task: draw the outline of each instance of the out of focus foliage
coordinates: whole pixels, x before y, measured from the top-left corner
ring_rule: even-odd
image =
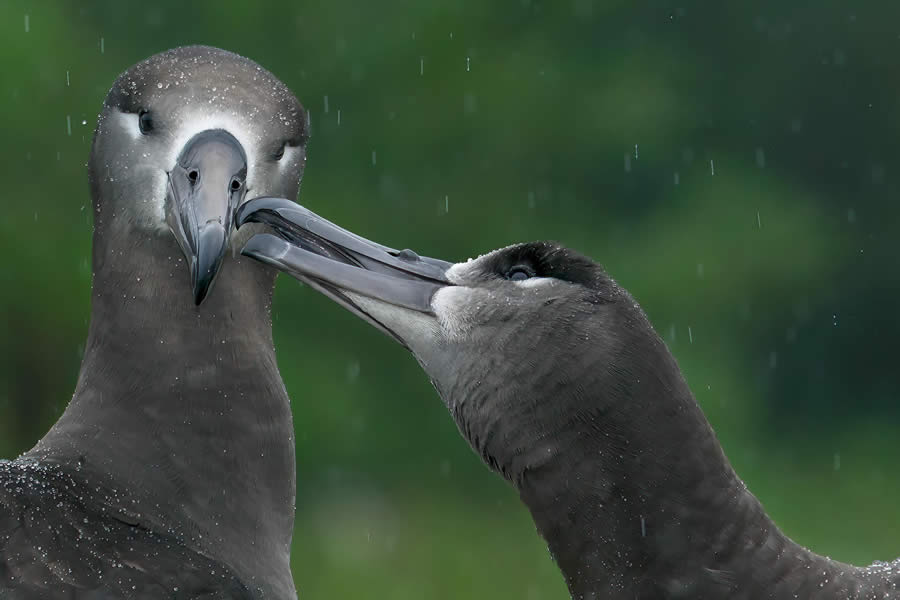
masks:
[[[449,259],[465,258],[516,241],[553,238],[593,256],[634,293],[673,350],[736,468],[788,533],[822,553],[857,563],[900,556],[900,441],[900,376],[898,369],[900,262],[900,169],[900,4],[889,2],[625,2],[621,0],[451,0],[380,2],[3,1],[0,5],[0,211],[0,456],[13,456],[33,444],[59,415],[73,391],[89,315],[91,221],[85,165],[97,112],[114,77],[134,62],[175,45],[209,43],[252,57],[286,82],[311,111],[313,131],[301,201],[319,213],[378,241]],[[513,491],[486,471],[460,438],[418,366],[400,347],[317,294],[286,278],[280,282],[274,310],[279,363],[293,400],[298,450],[298,515],[294,556],[297,582],[303,598],[565,598],[564,585]]]

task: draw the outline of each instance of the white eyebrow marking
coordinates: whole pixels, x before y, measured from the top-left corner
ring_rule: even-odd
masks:
[[[556,279],[549,277],[539,277],[531,277],[527,279],[516,281],[512,281],[512,283],[520,287],[529,288],[554,285]]]

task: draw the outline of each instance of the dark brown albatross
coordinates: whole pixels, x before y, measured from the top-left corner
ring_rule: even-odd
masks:
[[[92,309],[88,339],[75,393],[62,417],[35,447],[14,461],[0,461],[0,599],[30,599],[185,598],[297,598],[289,564],[295,497],[294,439],[289,402],[275,361],[269,311],[275,272],[237,254],[249,232],[233,232],[233,213],[250,191],[296,197],[305,159],[306,113],[285,85],[253,61],[213,47],[185,47],[159,54],[130,68],[116,80],[104,103],[95,134],[89,166],[94,215]]]
[[[263,233],[252,238],[242,251],[308,283],[409,348],[436,387],[466,440],[489,466],[515,485],[558,564],[574,599],[793,600],[797,599],[850,600],[900,598],[900,561],[857,567],[822,557],[796,544],[781,532],[733,470],[673,358],[634,299],[590,259],[552,242],[513,245],[464,263],[453,264],[387,248],[346,231],[295,204],[271,197],[248,201],[238,213],[238,223],[257,221],[271,225],[280,237]]]

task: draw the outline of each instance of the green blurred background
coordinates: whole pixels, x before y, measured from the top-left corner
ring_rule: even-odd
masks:
[[[898,226],[900,5],[893,2],[638,2],[591,0],[331,2],[34,2],[2,0],[0,10],[0,170],[4,190],[0,223],[0,456],[11,457],[33,445],[62,411],[74,388],[88,323],[91,225],[85,165],[97,113],[115,75],[161,49],[198,42],[216,45],[252,57],[288,84],[311,112],[313,131],[301,201],[323,215],[380,242],[456,261],[516,241],[554,238],[597,259],[637,297],[676,356],[737,470],[787,533],[825,555],[859,563],[900,556],[900,424]],[[301,597],[563,599],[565,588],[518,497],[471,453],[414,361],[397,344],[286,276],[278,284],[274,312],[278,357],[293,404],[297,432],[298,498],[293,566]]]

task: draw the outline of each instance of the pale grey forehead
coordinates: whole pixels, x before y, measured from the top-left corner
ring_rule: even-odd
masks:
[[[194,46],[171,50],[154,56],[130,68],[117,79],[106,99],[104,113],[132,138],[137,137],[136,117],[143,111],[150,111],[158,133],[170,150],[170,156],[162,157],[167,165],[173,164],[176,153],[191,136],[205,129],[222,128],[234,135],[244,147],[251,165],[276,152],[284,145],[300,148],[306,142],[307,116],[302,106],[287,86],[255,62],[235,54],[211,47]]]
[[[107,98],[107,108],[132,113],[155,108],[171,118],[182,119],[201,116],[204,111],[228,114],[251,121],[260,137],[280,136],[297,146],[305,140],[307,125],[305,111],[290,89],[274,76],[255,62],[235,54],[216,49],[203,47],[187,47],[157,55],[132,67],[118,78]]]

